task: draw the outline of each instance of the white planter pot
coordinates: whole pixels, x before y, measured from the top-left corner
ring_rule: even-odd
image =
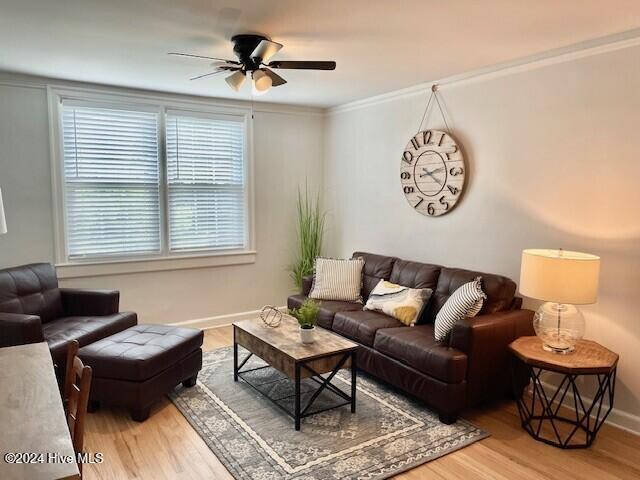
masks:
[[[305,329],[301,327],[299,328],[301,340],[303,344],[309,344],[314,342],[315,340],[315,332],[316,328],[315,326],[309,329]]]

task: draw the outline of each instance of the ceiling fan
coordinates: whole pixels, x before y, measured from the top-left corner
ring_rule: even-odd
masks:
[[[256,94],[266,93],[272,86],[276,87],[288,83],[271,69],[335,70],[336,66],[336,61],[269,61],[271,57],[281,49],[283,45],[270,40],[265,36],[253,34],[241,34],[230,38],[234,45],[233,50],[239,60],[233,60],[182,53],[172,52],[168,55],[181,56],[214,61],[212,65],[216,70],[189,79],[195,80],[227,72],[234,72],[225,78],[228,85],[234,90],[239,92],[246,79],[247,74],[251,75],[253,88]]]

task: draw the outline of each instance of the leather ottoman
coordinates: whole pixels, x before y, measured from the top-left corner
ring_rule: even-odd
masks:
[[[129,410],[134,421],[143,421],[148,418],[152,404],[160,399],[181,382],[187,388],[195,385],[198,373],[202,366],[202,352],[203,334],[201,330],[160,325],[137,325],[81,348],[78,354],[84,363],[93,368],[89,410],[94,411],[101,405],[123,407]]]

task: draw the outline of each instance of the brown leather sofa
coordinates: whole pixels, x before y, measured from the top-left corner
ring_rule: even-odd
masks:
[[[359,368],[420,399],[436,410],[442,423],[453,423],[464,408],[502,397],[511,392],[513,387],[507,345],[516,338],[534,334],[532,324],[533,312],[521,309],[521,298],[515,297],[516,286],[513,281],[503,276],[402,260],[398,258],[356,251],[353,256],[364,258],[362,294],[364,301],[381,278],[412,288],[431,288],[434,292],[422,316],[414,327],[405,326],[395,319],[382,313],[362,310],[362,304],[336,301],[322,301],[318,321],[319,325],[359,343],[357,363]],[[434,339],[434,320],[437,313],[452,293],[460,286],[478,276],[483,276],[483,288],[487,298],[479,315],[456,324],[447,341],[439,342]],[[288,298],[288,308],[297,308],[306,299],[311,287],[312,276],[304,279],[303,293]],[[516,387],[523,388],[527,382],[526,376],[517,375]]]
[[[119,292],[107,290],[90,290],[59,288],[55,271],[52,265],[45,262],[0,270],[0,347],[46,341],[50,348],[54,362],[60,366],[65,362],[67,342],[77,340],[81,347],[124,330],[137,324],[137,314],[130,312],[119,312]]]

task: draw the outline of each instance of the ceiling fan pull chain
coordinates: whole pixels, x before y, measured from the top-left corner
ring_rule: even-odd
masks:
[[[438,85],[434,83],[431,87],[431,92],[418,129],[418,133],[422,131],[423,125],[427,116],[431,104],[434,99],[439,110],[445,125],[447,133],[451,134],[451,132],[438,96]]]

